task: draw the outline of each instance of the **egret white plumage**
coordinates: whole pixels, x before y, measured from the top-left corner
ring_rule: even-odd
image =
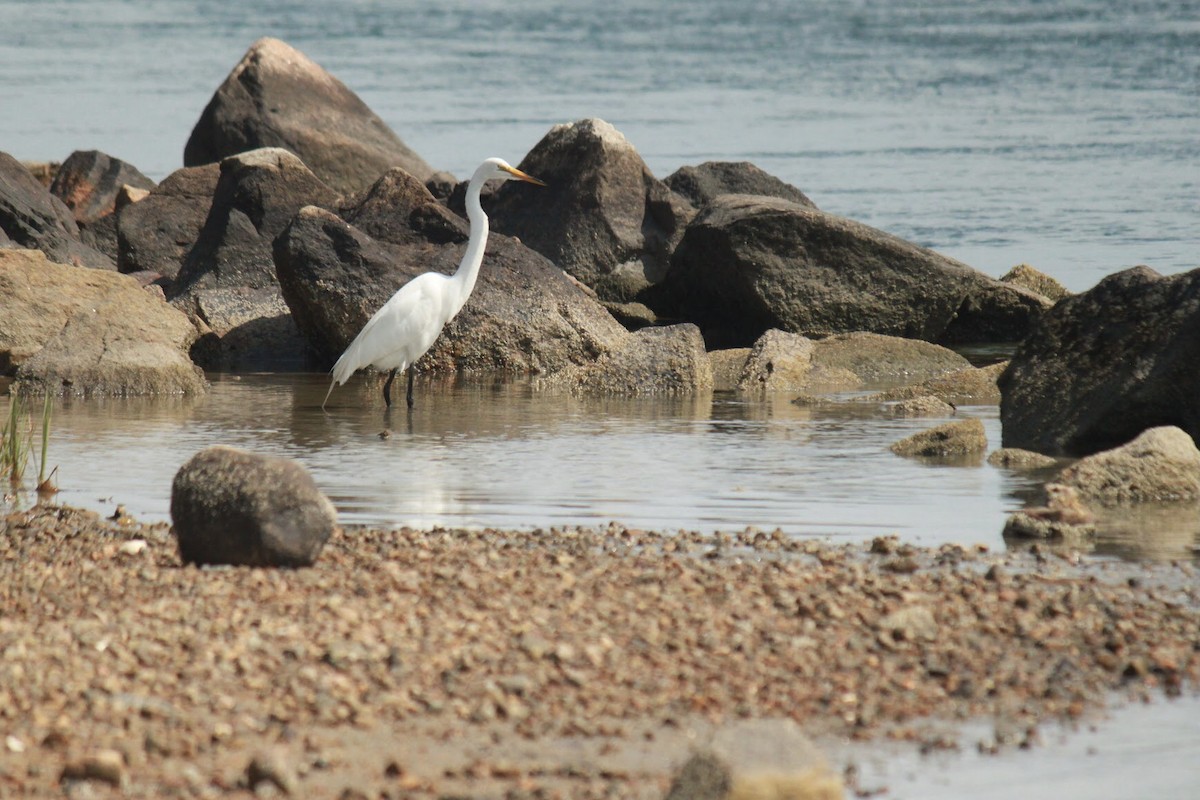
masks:
[[[400,288],[370,319],[334,365],[332,383],[322,404],[323,410],[334,386],[343,384],[358,369],[369,366],[391,371],[383,389],[385,404],[390,407],[392,382],[398,372],[408,370],[407,406],[413,408],[413,374],[410,366],[432,347],[446,324],[459,312],[473,291],[484,254],[489,231],[489,222],[480,202],[480,190],[488,180],[520,180],[544,187],[543,182],[513,167],[501,158],[488,158],[477,168],[468,185],[465,202],[470,229],[466,252],[453,276],[431,271],[417,276]]]

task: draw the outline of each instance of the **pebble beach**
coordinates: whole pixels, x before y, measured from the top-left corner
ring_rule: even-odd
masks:
[[[1194,564],[1098,562],[1043,548],[1002,554],[964,545],[920,549],[883,536],[865,545],[830,545],[754,529],[718,535],[609,527],[510,531],[338,529],[314,567],[295,570],[184,567],[169,526],[44,504],[7,515],[0,527],[0,793],[7,797],[228,797],[280,794],[308,797],[664,797],[680,764],[713,733],[732,724],[787,721],[815,743],[896,740],[926,750],[1036,748],[1040,726],[1094,716],[1116,697],[1163,704],[1195,691],[1200,672],[1200,601]],[[962,741],[955,724],[981,720],[994,722],[989,739]],[[840,780],[847,764],[830,762],[828,773]]]

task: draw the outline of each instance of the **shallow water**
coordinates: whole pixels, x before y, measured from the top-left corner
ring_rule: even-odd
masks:
[[[55,410],[49,463],[58,466],[59,501],[110,513],[118,503],[143,520],[169,520],[170,483],[179,466],[204,446],[225,444],[300,460],[336,505],[343,524],[528,528],[609,523],[666,530],[734,531],[749,526],[846,543],[895,534],[904,541],[927,546],[955,543],[1005,549],[1001,532],[1006,515],[1020,506],[1036,478],[993,468],[980,459],[968,464],[946,464],[899,458],[887,449],[892,442],[942,420],[884,418],[876,404],[848,402],[819,408],[795,406],[786,395],[759,401],[724,392],[697,399],[580,398],[537,391],[528,380],[419,379],[415,411],[383,409],[378,383],[361,374],[334,392],[326,414],[319,407],[328,385],[324,374],[213,376],[212,391],[204,398],[60,400]],[[1095,553],[1134,559],[1191,558],[1200,539],[1200,521],[1158,517],[1147,526],[1104,532]],[[992,448],[1000,446],[996,406],[966,406],[958,414],[982,419]],[[7,414],[9,399],[2,397],[0,414]]]

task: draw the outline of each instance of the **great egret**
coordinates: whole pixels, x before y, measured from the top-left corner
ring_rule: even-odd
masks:
[[[466,251],[458,268],[452,276],[430,271],[417,276],[400,288],[370,319],[338,360],[332,370],[333,379],[322,406],[323,411],[334,386],[343,384],[358,369],[369,366],[390,370],[383,392],[385,404],[391,406],[390,389],[397,372],[408,369],[407,406],[413,408],[413,374],[410,366],[433,346],[443,328],[463,307],[473,290],[482,261],[489,232],[488,218],[480,203],[480,190],[489,179],[520,180],[544,187],[543,182],[513,167],[501,158],[489,158],[478,167],[468,185],[465,202],[470,228]]]

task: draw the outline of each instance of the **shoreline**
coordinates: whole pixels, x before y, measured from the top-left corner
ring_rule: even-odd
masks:
[[[0,714],[8,747],[0,751],[0,784],[6,796],[39,796],[60,791],[59,777],[98,749],[120,752],[123,797],[206,796],[236,790],[256,752],[278,752],[300,796],[335,797],[347,786],[369,796],[504,796],[510,789],[566,797],[662,797],[681,756],[711,732],[734,723],[791,720],[810,740],[898,741],[933,750],[965,746],[953,731],[963,721],[995,721],[996,747],[1035,746],[1039,725],[1092,718],[1115,695],[1152,700],[1196,691],[1200,681],[1200,596],[1194,564],[1132,564],[958,547],[918,548],[880,537],[871,545],[831,545],[755,531],[710,535],[604,528],[543,531],[338,529],[313,567],[296,571],[182,567],[168,524],[105,519],[93,512],[52,505],[9,514],[0,528]]]

